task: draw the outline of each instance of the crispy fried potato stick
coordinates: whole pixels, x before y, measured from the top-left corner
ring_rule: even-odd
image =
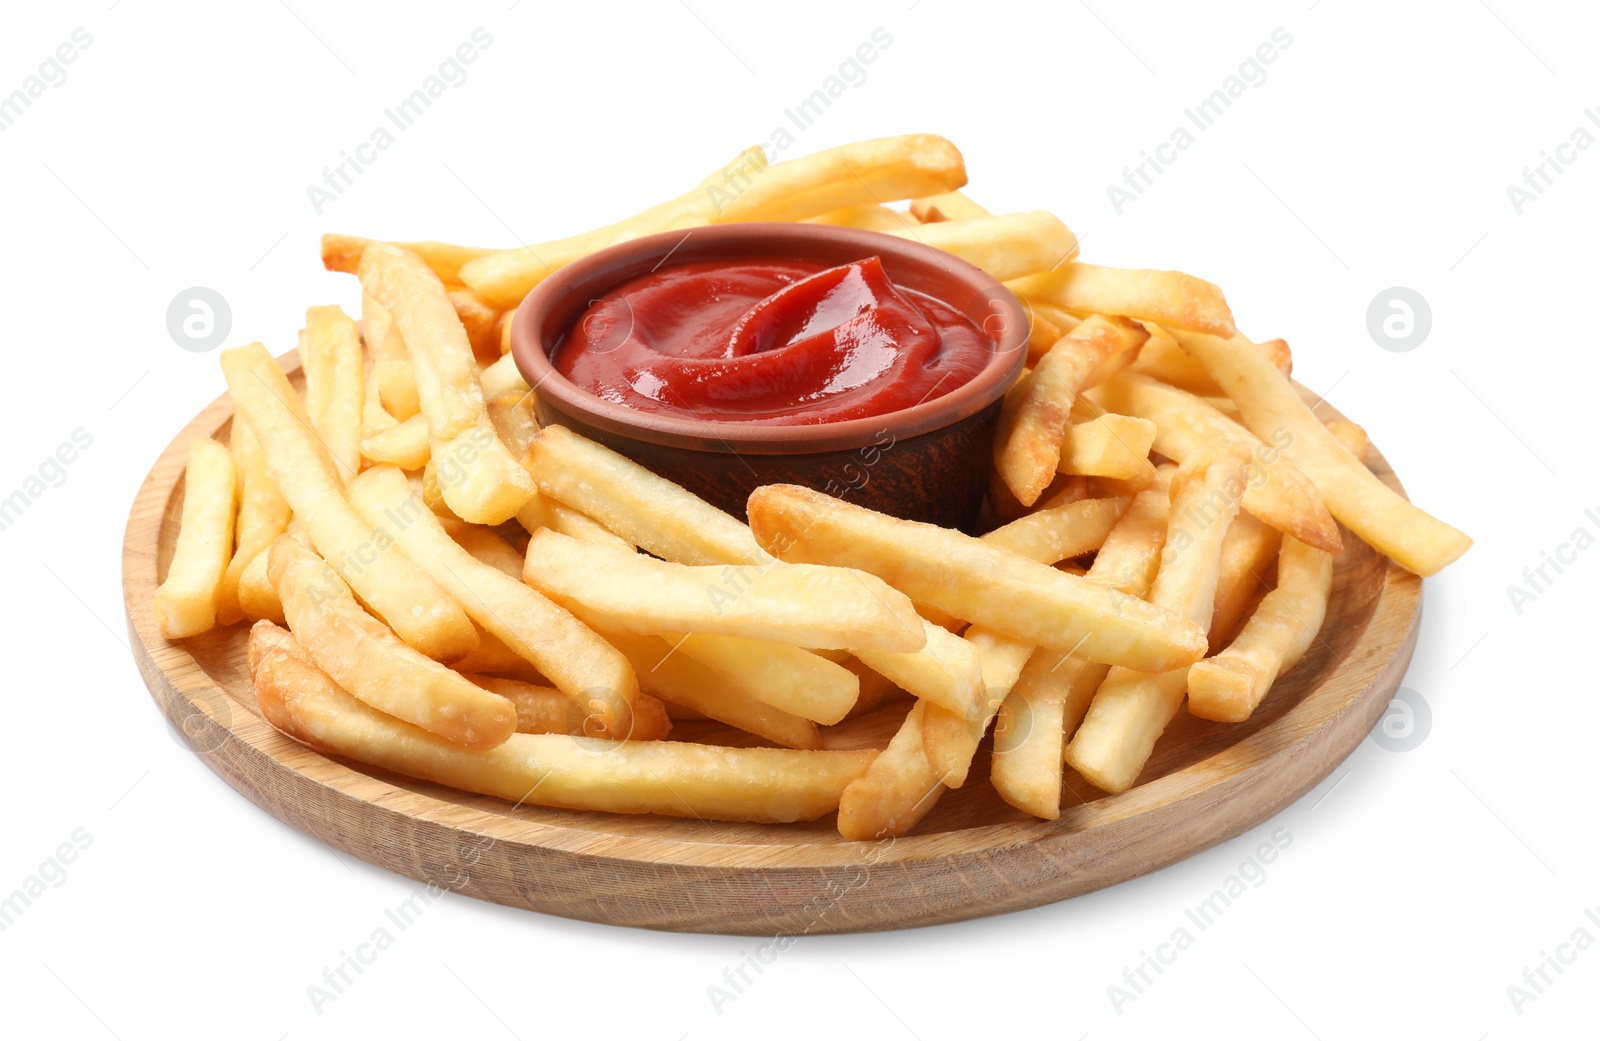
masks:
[[[1373,475],[1314,415],[1286,378],[1257,346],[1241,336],[1230,340],[1179,333],[1178,338],[1186,351],[1197,358],[1238,405],[1245,425],[1259,437],[1271,438],[1274,430],[1288,433],[1283,455],[1316,485],[1333,516],[1364,540],[1408,570],[1425,577],[1461,557],[1473,541],[1463,533],[1418,508]]]
[[[1089,393],[1090,400],[1110,410],[1143,417],[1155,423],[1154,451],[1177,461],[1227,448],[1247,453],[1250,459],[1247,477],[1249,483],[1242,506],[1246,511],[1283,532],[1334,553],[1342,547],[1337,526],[1315,485],[1285,457],[1294,437],[1282,425],[1269,430],[1270,444],[1190,393],[1134,373],[1121,373]]]
[[[1125,269],[1071,262],[1052,270],[1009,282],[1008,287],[1019,296],[1040,301],[1080,315],[1098,314],[1150,321],[1176,329],[1186,329],[1226,337],[1236,332],[1231,313],[1219,287],[1183,272]]]
[[[798,486],[771,484],[752,493],[749,510],[756,539],[783,559],[799,562],[827,561],[876,574],[912,598],[1011,637],[1112,664],[1155,670],[1191,664],[1204,655],[1205,629],[1162,608],[1093,584],[958,532],[931,525],[892,518]]]
[[[1245,483],[1245,460],[1240,456],[1225,454],[1185,463],[1173,481],[1171,511],[1159,569],[1150,592],[1150,602],[1174,612],[1204,629],[1209,629],[1219,575],[1221,547],[1227,529],[1238,511]],[[1158,739],[1184,699],[1187,667],[1149,673],[1113,667],[1097,690],[1088,712],[1066,752],[1067,762],[1089,781],[1107,792],[1122,793],[1132,786]]]
[[[1053,480],[1060,464],[1063,441],[1073,401],[1092,372],[1111,356],[1137,348],[1146,335],[1142,328],[1131,322],[1094,316],[1081,323],[1047,352],[1036,367],[1007,394],[995,440],[994,462],[1009,489],[1024,506],[1032,506]]]
[[[1140,350],[1130,366],[1133,371],[1201,396],[1225,396],[1223,392],[1201,364],[1188,354],[1171,335],[1154,323],[1146,323],[1151,332],[1151,337]],[[1288,344],[1279,338],[1261,344],[1277,368],[1287,376],[1291,372],[1292,360]]]
[[[681,487],[611,450],[558,425],[542,429],[530,447],[527,463],[543,494],[587,515],[617,535],[665,560],[688,565],[736,564],[766,565],[774,559],[759,546],[745,525]]]
[[[1148,458],[1156,433],[1155,425],[1147,420],[1113,413],[1107,413],[1083,422],[1073,422],[1066,427],[1059,466],[1059,472],[1085,476],[1099,476],[1128,481],[1148,481],[1153,474],[1154,466]]]
[[[1000,796],[1014,807],[1044,819],[1059,818],[1065,743],[1079,724],[1110,667],[1039,648],[1034,650],[1016,683],[1002,705],[995,726],[991,780]],[[1086,579],[1133,596],[1144,597],[1154,579],[1165,541],[1169,510],[1168,494],[1164,489],[1141,492],[1106,539]]]
[[[993,215],[989,211],[960,191],[953,191],[937,195],[912,200],[909,207],[911,213],[923,223],[976,219]]]
[[[360,469],[361,429],[364,383],[361,343],[356,324],[337,306],[310,307],[306,313],[306,325],[299,340],[299,355],[305,379],[305,405],[314,429],[334,459],[339,473],[348,482]]]
[[[845,786],[868,770],[876,751],[799,751],[764,748],[731,748],[670,741],[609,741],[555,734],[517,734],[489,752],[464,749],[374,710],[342,691],[327,675],[281,645],[261,652],[251,673],[264,716],[278,729],[318,750],[347,757],[405,775],[514,802],[563,808],[768,823],[817,819],[836,809]]]
[[[232,425],[229,448],[234,460],[239,488],[239,502],[234,538],[236,548],[218,587],[216,620],[220,624],[233,624],[247,616],[241,605],[240,580],[247,567],[288,525],[292,513],[273,482],[261,447],[247,423],[238,417]]]
[[[697,632],[770,640],[806,647],[917,651],[925,645],[924,627],[909,601],[880,580],[844,568],[776,563],[742,568],[674,564],[638,554],[622,553],[543,529],[531,535],[525,564],[524,581],[552,596],[575,601],[636,633],[647,635]]]
[[[269,571],[291,630],[315,662],[343,688],[378,711],[412,723],[453,743],[486,750],[501,743],[515,731],[516,713],[508,700],[474,685],[450,669],[424,656],[400,641],[386,626],[365,612],[333,569],[293,533],[276,539],[269,553]]]
[[[460,269],[470,261],[497,251],[434,241],[392,242],[397,247],[418,255],[445,285],[461,285]],[[358,275],[361,257],[366,248],[375,240],[342,234],[325,233],[321,241],[322,260],[327,271]]]
[[[578,737],[593,736],[585,727],[589,714],[559,689],[512,678],[466,674],[468,680],[511,701],[517,713],[517,733],[561,733]],[[640,695],[634,711],[633,730],[614,740],[662,740],[672,728],[663,703],[647,695]]]
[[[184,501],[174,553],[165,578],[154,594],[154,614],[163,637],[172,640],[193,636],[211,629],[216,622],[218,596],[233,546],[237,476],[235,463],[226,447],[206,437],[191,442],[186,463]]]
[[[389,313],[370,294],[364,292],[362,296],[361,334],[366,348],[371,354],[373,377],[377,385],[378,398],[383,407],[396,421],[404,422],[419,414],[420,406],[414,372],[408,350]]]
[[[1261,602],[1236,639],[1218,655],[1191,666],[1188,676],[1189,711],[1200,718],[1229,722],[1245,721],[1267,694],[1276,678],[1295,664],[1307,650],[1323,624],[1332,583],[1333,557],[1325,552],[1287,538],[1279,556],[1277,585]]]
[[[567,611],[493,565],[482,563],[451,539],[438,519],[425,508],[402,473],[390,466],[367,470],[348,489],[352,504],[373,527],[393,539],[401,551],[443,587],[477,623],[537,667],[538,671],[592,715],[590,735],[612,737],[630,732],[632,711],[639,689],[633,671],[623,656]]]
[[[235,408],[252,429],[263,450],[274,483],[319,552],[360,597],[403,641],[435,660],[453,661],[473,651],[477,635],[469,618],[438,586],[400,553],[381,552],[373,529],[345,499],[342,480],[329,453],[315,434],[301,401],[272,357],[259,343],[222,352],[221,362]]]
[[[427,419],[432,460],[438,468],[440,492],[453,513],[474,523],[499,524],[513,517],[534,492],[533,479],[498,439],[489,416],[472,347],[441,282],[416,255],[381,243],[373,243],[362,258],[361,273],[363,289],[389,312],[410,352],[423,414]]]
[[[946,790],[924,756],[923,719],[928,706],[919,700],[913,706],[887,748],[879,754],[867,771],[844,789],[839,808],[838,827],[844,839],[861,841],[904,836],[922,819]]]
[[[1222,544],[1218,583],[1209,635],[1210,654],[1214,654],[1231,641],[1239,623],[1255,597],[1266,585],[1265,579],[1278,552],[1282,537],[1276,530],[1242,511],[1230,524]]]
[[[1047,506],[980,536],[983,541],[1044,564],[1054,564],[1098,549],[1129,504],[1128,498],[1079,498],[1066,501],[1059,505]]]
[[[1006,215],[946,221],[913,227],[888,229],[891,234],[916,241],[952,254],[980,268],[997,280],[1004,281],[1047,270],[1072,259],[1078,252],[1077,236],[1058,218],[1044,210]]]

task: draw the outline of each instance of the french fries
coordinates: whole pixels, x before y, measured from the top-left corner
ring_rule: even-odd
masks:
[[[159,629],[164,637],[173,641],[211,630],[216,621],[218,592],[227,570],[234,538],[234,512],[237,478],[235,463],[227,448],[208,438],[201,438],[190,444],[185,473],[185,492],[178,537],[165,579],[154,594],[154,609]]]
[[[408,722],[453,743],[477,749],[495,748],[515,731],[516,713],[510,702],[465,680],[461,675],[411,649],[358,604],[345,583],[326,562],[293,534],[284,534],[272,543],[268,569],[291,631],[312,658],[340,687],[379,711]]]
[[[909,833],[946,790],[928,762],[924,753],[923,720],[928,705],[920,701],[913,705],[889,745],[873,762],[861,777],[853,780],[843,791],[838,811],[838,828],[844,839],[863,841],[903,836]]]
[[[923,223],[976,219],[991,216],[989,211],[960,191],[953,191],[938,195],[912,200],[909,207],[910,213]]]
[[[347,483],[361,470],[361,435],[364,382],[360,339],[356,323],[335,306],[311,307],[306,311],[306,326],[300,338],[300,358],[305,380],[305,403],[313,428],[328,450],[342,479]]]
[[[1245,426],[1258,436],[1270,438],[1274,430],[1287,432],[1282,454],[1317,486],[1333,516],[1358,536],[1408,570],[1426,578],[1460,557],[1473,543],[1467,535],[1418,508],[1378,479],[1320,422],[1260,347],[1241,337],[1227,339],[1174,332],[1186,351],[1198,359],[1239,407]]]
[[[1471,540],[1408,503],[1366,469],[1366,431],[1307,409],[1291,384],[1288,344],[1243,338],[1220,288],[1185,273],[1088,265],[1068,225],[1044,210],[995,215],[964,194],[964,159],[943,137],[911,134],[848,144],[769,165],[761,147],[747,149],[688,191],[605,227],[511,251],[324,235],[323,266],[360,278],[360,325],[335,307],[310,307],[300,340],[304,401],[259,343],[221,355],[236,413],[227,450],[205,438],[191,445],[180,531],[153,608],[169,639],[249,618],[248,668],[264,717],[294,740],[394,772],[524,804],[764,823],[813,820],[836,810],[844,839],[873,840],[908,835],[948,790],[968,785],[985,734],[994,733],[988,780],[1005,803],[1044,820],[1059,820],[1065,767],[1113,795],[1133,786],[1186,695],[1192,715],[1222,723],[1246,720],[1319,635],[1344,526],[1419,575],[1432,573],[1464,552]],[[989,498],[974,535],[892,518],[795,485],[766,485],[748,499],[748,525],[600,443],[535,418],[536,398],[509,351],[514,314],[527,293],[568,263],[630,238],[731,222],[776,220],[865,229],[915,240],[975,265],[1016,294],[1029,313],[1028,368],[1004,400],[985,473]],[[884,751],[846,751],[876,740],[906,710]]]
[[[432,460],[439,469],[439,488],[445,502],[456,515],[474,523],[497,524],[509,520],[534,492],[533,480],[500,441],[489,418],[472,346],[440,280],[418,256],[380,242],[368,246],[359,269],[363,288],[388,312],[410,351],[422,413],[427,419]]]
[[[240,580],[247,567],[288,525],[292,513],[273,482],[260,446],[248,424],[241,419],[232,423],[229,446],[235,465],[239,492],[239,507],[234,523],[234,552],[217,590],[216,623],[226,625],[235,623],[247,616],[241,605]]]
[[[1058,469],[1063,473],[1087,476],[1099,476],[1131,481],[1149,481],[1155,470],[1148,457],[1157,432],[1155,424],[1146,419],[1110,413],[1079,423],[1071,423],[1066,427]]]
[[[264,715],[277,728],[317,750],[351,758],[397,773],[526,805],[769,823],[813,820],[836,810],[845,786],[868,770],[876,751],[798,751],[764,748],[728,748],[683,742],[637,741],[619,742],[557,734],[515,734],[490,751],[465,748],[382,713],[345,693],[328,675],[281,643],[258,653],[251,677]]]
[[[463,284],[460,271],[465,264],[496,251],[433,241],[416,241],[391,243],[421,258],[446,286]],[[374,240],[355,236],[329,233],[321,237],[321,252],[324,268],[329,271],[357,275],[362,254]]]
[[[1146,335],[1143,329],[1130,322],[1094,316],[1084,321],[1049,350],[1034,368],[1007,394],[995,443],[995,465],[1010,490],[1024,506],[1032,506],[1052,481],[1060,465],[1063,441],[1073,401],[1097,366],[1114,355],[1137,348]]]
[[[509,700],[516,711],[518,733],[563,733],[578,737],[593,736],[588,727],[589,713],[558,689],[511,678],[466,674],[469,681]],[[662,740],[670,731],[672,724],[661,701],[642,694],[635,705],[631,731],[615,740]]]
[[[1065,745],[1083,718],[1110,667],[1036,647],[1000,708],[995,724],[991,782],[1006,803],[1043,819],[1059,818]],[[1139,598],[1147,595],[1161,560],[1169,514],[1168,491],[1162,488],[1141,492],[1107,537],[1087,575],[1088,580]]]
[[[1335,554],[1342,546],[1336,523],[1317,488],[1287,458],[1295,436],[1281,425],[1268,430],[1269,444],[1190,393],[1134,373],[1120,373],[1090,393],[1093,402],[1113,411],[1142,417],[1155,424],[1154,450],[1179,462],[1222,446],[1249,454],[1248,485],[1242,505],[1246,511],[1287,534]]]
[[[452,661],[467,654],[476,646],[476,631],[464,611],[402,554],[385,551],[372,527],[347,502],[336,466],[314,431],[303,405],[274,360],[259,343],[222,352],[221,362],[235,408],[258,438],[277,489],[306,530],[313,545],[364,602],[408,644],[434,660]]]
[[[1048,270],[1075,257],[1078,250],[1077,237],[1060,219],[1043,210],[1022,213],[944,221],[927,225],[889,229],[889,233],[948,252],[982,269],[997,280],[1005,281]]]
[[[1054,506],[1044,507],[980,536],[983,541],[1044,564],[1054,564],[1099,548],[1129,503],[1127,498],[1101,498],[1097,499],[1077,499]]]
[[[591,714],[589,736],[612,737],[629,734],[639,687],[632,669],[623,656],[565,610],[491,564],[482,563],[451,539],[436,517],[425,508],[400,470],[381,466],[364,472],[350,487],[350,499],[361,515],[458,601],[472,619],[538,668],[539,672]]]
[[[795,562],[832,563],[876,574],[911,597],[1011,637],[1099,661],[1155,671],[1189,665],[1203,656],[1206,645],[1203,627],[1118,591],[1101,589],[1075,577],[958,532],[886,516],[798,486],[772,485],[758,489],[749,500],[750,523],[758,540],[781,559]]]
[[[628,658],[645,692],[672,706],[678,706],[782,746],[797,749],[820,749],[820,735],[816,724],[802,716],[780,709],[756,697],[749,681],[680,653],[673,643],[657,636],[642,636],[603,628],[603,620],[585,612],[581,605],[573,605],[580,618],[604,634],[605,639]]]
[[[1169,327],[1228,337],[1236,333],[1232,315],[1219,287],[1183,272],[1125,269],[1071,262],[1057,268],[1006,283],[1020,297],[1056,306],[1079,315],[1100,314],[1154,322]]]
[[[925,645],[924,627],[909,600],[878,579],[842,568],[777,563],[743,568],[681,565],[609,549],[543,529],[531,535],[526,557],[524,581],[562,602],[576,602],[609,620],[609,626],[647,635],[698,632],[772,640],[802,647],[916,651]]]
[[[1226,453],[1187,463],[1174,478],[1171,490],[1172,503],[1160,565],[1150,592],[1150,602],[1169,610],[1204,629],[1209,630],[1219,572],[1221,547],[1228,526],[1237,514],[1245,480],[1245,459]],[[1112,668],[1096,692],[1088,712],[1066,752],[1067,762],[1089,781],[1107,792],[1120,793],[1131,787],[1184,697],[1187,668],[1152,671]]]
[[[1133,371],[1201,396],[1223,396],[1223,392],[1201,364],[1183,350],[1177,341],[1153,323],[1146,323],[1152,334],[1129,366]],[[1292,362],[1288,344],[1280,339],[1264,341],[1260,346],[1266,351],[1276,367],[1286,376],[1290,375]]]
[[[1250,716],[1280,673],[1293,666],[1311,645],[1322,625],[1332,584],[1333,560],[1330,554],[1292,539],[1285,539],[1279,556],[1276,588],[1267,594],[1233,642],[1215,656],[1191,666],[1188,676],[1189,712],[1202,718],[1227,722],[1243,721]]]
[[[762,549],[746,526],[677,485],[658,476],[621,455],[561,426],[544,428],[530,446],[527,465],[537,481],[540,492],[599,521],[606,528],[664,560],[691,565],[768,565],[774,558]]]

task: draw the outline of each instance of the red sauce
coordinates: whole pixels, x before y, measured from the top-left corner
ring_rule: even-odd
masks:
[[[939,300],[892,283],[876,257],[833,268],[809,261],[778,259],[686,262],[634,278],[591,302],[559,343],[553,355],[554,367],[574,384],[606,400],[641,411],[691,418],[788,425],[817,424],[892,413],[953,391],[980,373],[995,349],[994,341],[962,314]]]

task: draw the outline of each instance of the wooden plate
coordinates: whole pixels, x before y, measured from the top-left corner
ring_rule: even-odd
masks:
[[[224,396],[190,422],[158,459],[133,502],[124,541],[124,592],[134,657],[156,702],[212,770],[265,810],[330,845],[405,876],[492,901],[578,919],[659,929],[768,935],[874,930],[952,921],[1041,905],[1149,873],[1253,827],[1305,793],[1350,753],[1382,715],[1410,660],[1419,628],[1421,582],[1347,533],[1321,638],[1246,724],[1213,724],[1180,712],[1135,788],[1119,797],[1101,794],[1069,770],[1061,820],[1049,823],[1024,816],[1001,802],[987,783],[987,761],[974,764],[973,781],[944,797],[911,837],[874,843],[844,842],[829,818],[807,825],[763,826],[516,807],[316,753],[288,739],[262,720],[245,671],[243,624],[173,644],[158,635],[151,597],[170,560],[181,509],[186,446],[195,436],[226,436],[233,410]],[[888,739],[909,703],[898,701],[862,718],[849,740]],[[1392,488],[1400,484],[1375,451],[1367,462]],[[297,380],[293,354],[281,361]]]

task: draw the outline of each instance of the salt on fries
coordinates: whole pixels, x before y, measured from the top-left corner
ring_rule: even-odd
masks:
[[[1065,767],[1110,794],[1134,786],[1179,707],[1219,725],[1247,719],[1318,639],[1348,532],[1424,576],[1462,555],[1471,540],[1402,499],[1365,467],[1366,432],[1346,420],[1319,418],[1288,380],[1293,358],[1284,340],[1247,340],[1217,286],[1186,273],[1085,264],[1073,231],[1045,211],[995,215],[966,194],[961,153],[941,137],[911,135],[865,141],[770,165],[760,149],[747,149],[688,192],[606,227],[515,251],[325,235],[323,265],[361,278],[359,320],[333,307],[310,307],[300,339],[304,398],[260,344],[224,352],[222,364],[236,411],[227,447],[205,438],[190,445],[177,545],[153,604],[161,633],[176,640],[249,618],[249,669],[263,713],[281,731],[314,748],[453,787],[540,806],[776,823],[836,816],[846,839],[907,835],[949,789],[971,784],[984,736],[993,733],[987,780],[1009,805],[1046,820],[1060,817]],[[795,485],[766,485],[749,498],[747,525],[609,448],[535,418],[533,395],[508,353],[512,313],[528,291],[569,261],[654,231],[750,220],[802,221],[882,231],[947,251],[1008,285],[1029,313],[1029,370],[1006,397],[988,475],[992,517],[981,537],[886,516]],[[881,750],[841,750],[894,728]]]

